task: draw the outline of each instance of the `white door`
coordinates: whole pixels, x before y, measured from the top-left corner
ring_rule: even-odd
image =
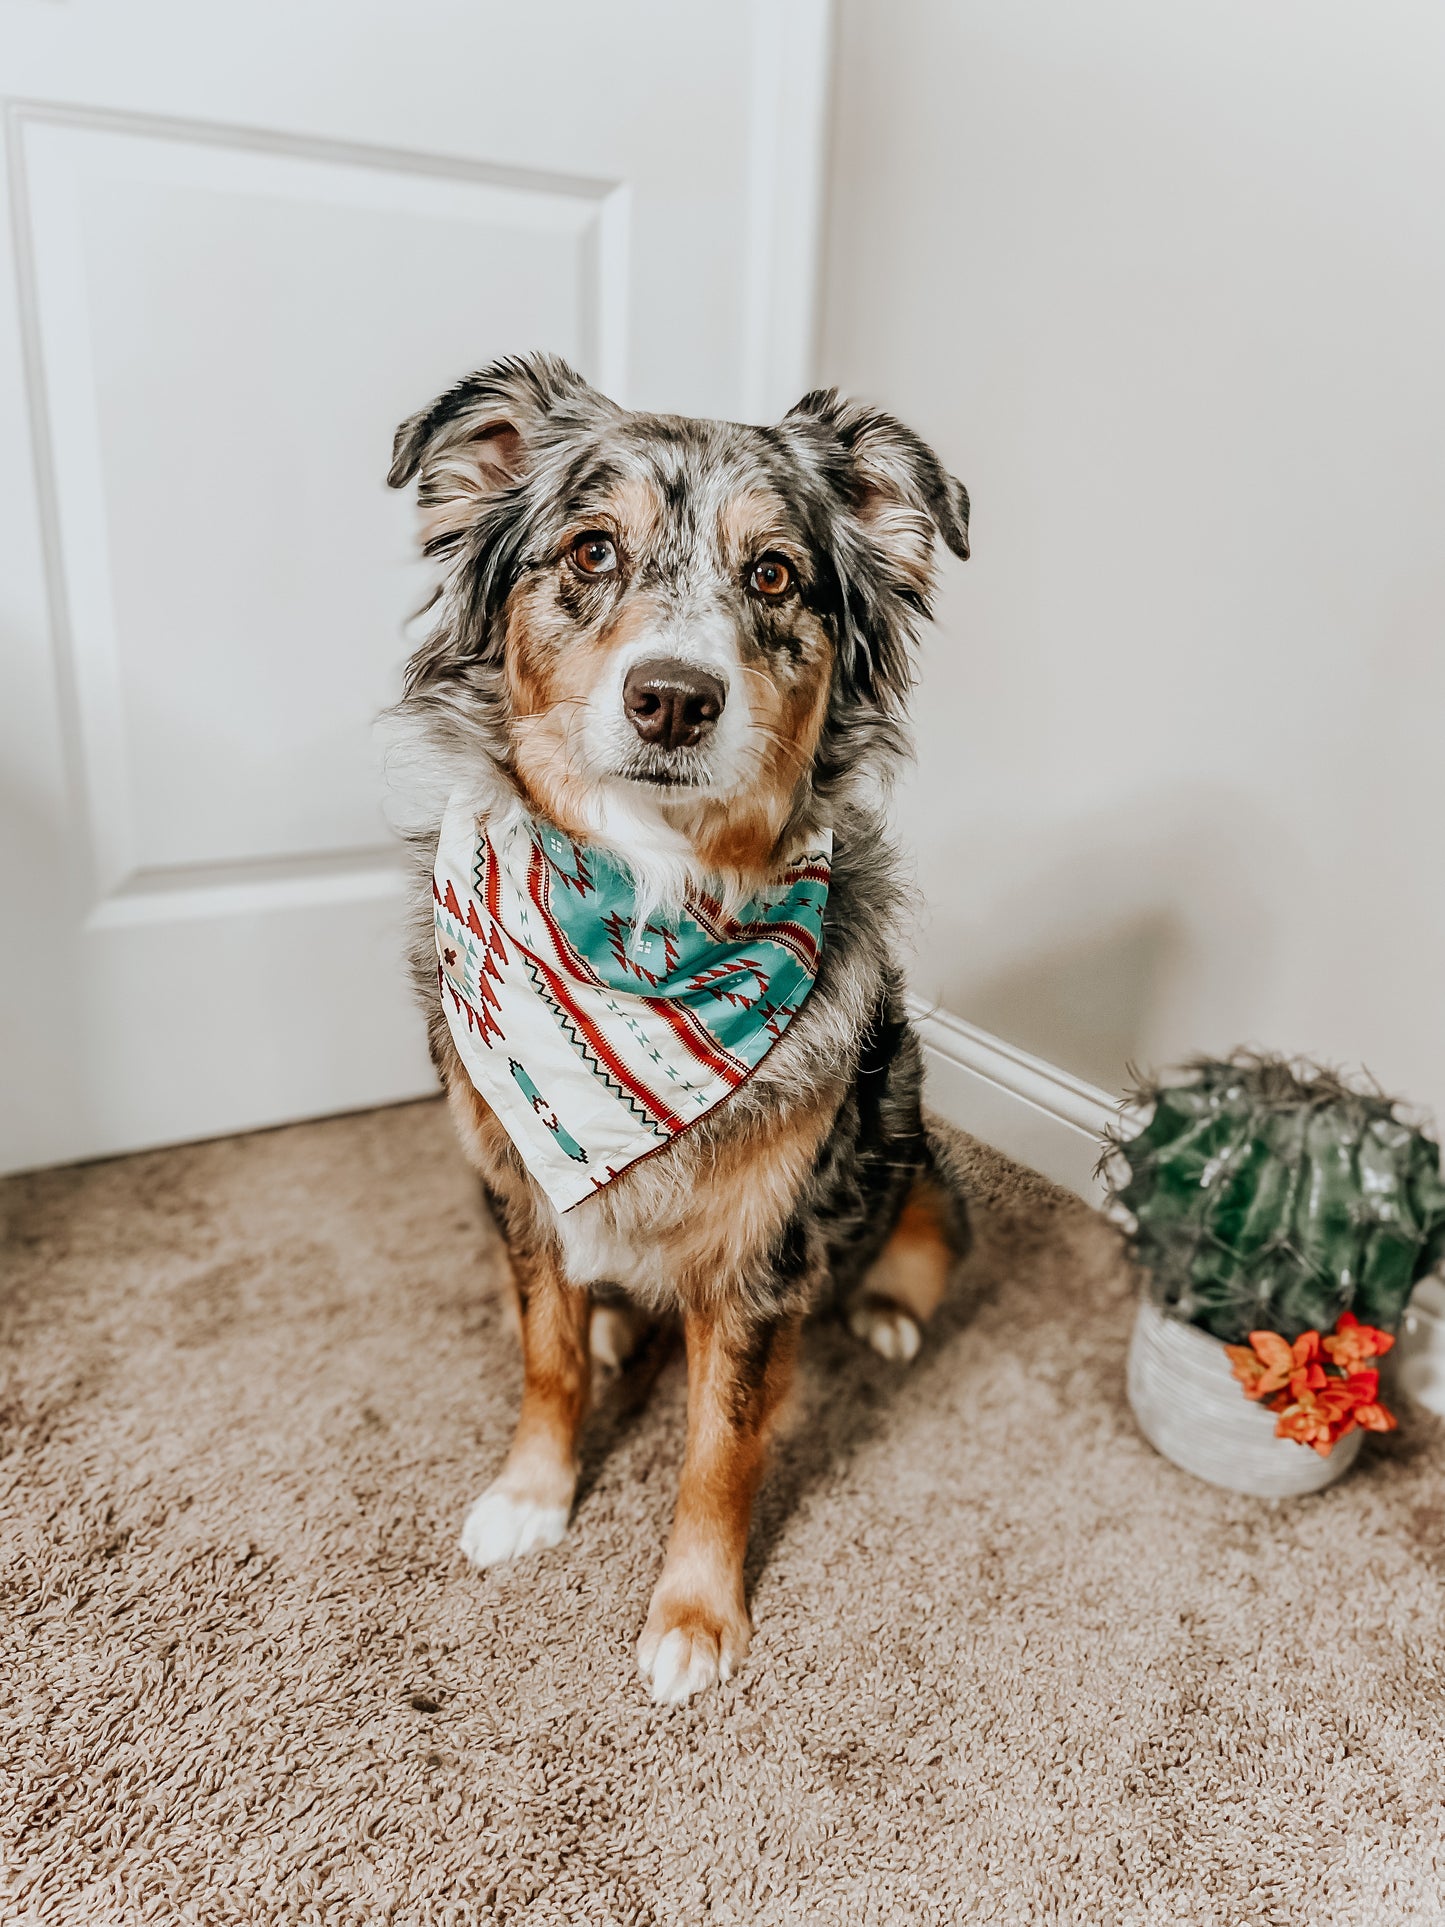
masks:
[[[407,505],[383,487],[393,425],[448,382],[502,352],[547,346],[631,405],[762,419],[807,387],[828,26],[827,0],[615,0],[613,5],[473,0],[0,0],[0,91],[5,96],[8,223],[0,253],[0,1015],[0,1170],[96,1155],[409,1097],[433,1087],[399,964],[399,870],[380,817],[371,718],[398,693],[402,622],[421,592]]]

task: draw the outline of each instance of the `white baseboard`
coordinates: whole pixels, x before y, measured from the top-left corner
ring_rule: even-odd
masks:
[[[946,1012],[913,1001],[910,1009],[924,1046],[928,1104],[950,1122],[1095,1204],[1103,1200],[1103,1191],[1093,1174],[1107,1126],[1118,1121],[1118,1102],[1102,1090]]]

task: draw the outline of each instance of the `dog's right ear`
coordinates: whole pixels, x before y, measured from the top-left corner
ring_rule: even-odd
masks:
[[[489,497],[521,480],[527,471],[535,435],[541,424],[553,416],[610,412],[614,407],[561,358],[544,352],[500,360],[462,380],[426,408],[404,421],[396,432],[388,484],[402,488],[420,472],[418,499],[423,521],[423,543],[429,554],[441,554],[453,545]]]

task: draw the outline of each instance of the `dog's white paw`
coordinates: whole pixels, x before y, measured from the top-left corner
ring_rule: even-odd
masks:
[[[694,1610],[676,1611],[654,1604],[637,1647],[639,1670],[648,1683],[654,1701],[661,1704],[681,1704],[721,1681],[726,1682],[746,1656],[751,1632],[745,1615],[737,1620],[718,1619],[709,1612]]]
[[[661,1704],[680,1704],[717,1683],[731,1677],[732,1663],[720,1650],[716,1636],[706,1631],[675,1628],[663,1636],[648,1656],[639,1647],[639,1667],[650,1688],[653,1700]]]
[[[901,1307],[875,1295],[858,1300],[849,1310],[848,1323],[852,1333],[886,1359],[900,1363],[910,1363],[920,1350],[921,1334],[918,1322]]]
[[[565,1536],[570,1508],[565,1506],[545,1505],[515,1496],[495,1484],[474,1503],[465,1520],[459,1544],[462,1552],[473,1565],[484,1569],[530,1552],[554,1546]]]

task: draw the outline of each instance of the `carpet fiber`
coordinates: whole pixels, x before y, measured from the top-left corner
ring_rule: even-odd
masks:
[[[681,1451],[685,1388],[677,1349],[662,1341],[601,1398],[588,1432],[581,1502],[561,1548],[482,1577],[452,1550],[465,1507],[499,1464],[519,1394],[519,1366],[497,1295],[497,1248],[438,1104],[429,1103],[9,1181],[0,1356],[0,1917],[7,1922],[383,1923],[1234,1923],[1353,1927],[1445,1921],[1445,1440],[1416,1413],[1327,1495],[1277,1508],[1193,1484],[1140,1441],[1122,1397],[1131,1290],[1113,1232],[1083,1206],[974,1145],[961,1151],[977,1198],[978,1249],[914,1367],[889,1367],[829,1325],[810,1332],[798,1396],[759,1505],[750,1558],[756,1641],[738,1678],[684,1710],[651,1706],[631,1653],[664,1542]]]

